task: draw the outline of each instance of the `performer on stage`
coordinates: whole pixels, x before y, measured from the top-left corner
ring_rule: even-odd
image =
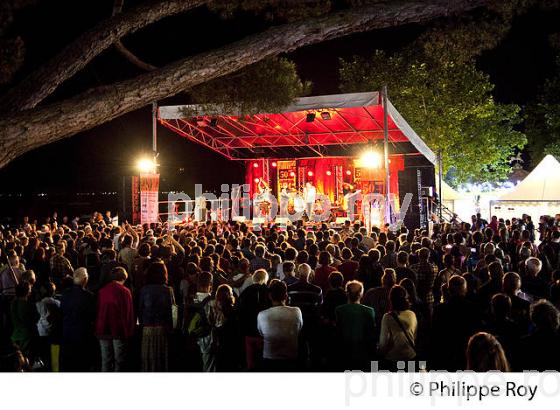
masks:
[[[255,205],[255,211],[256,209],[255,215],[266,218],[266,220],[270,220],[271,202],[270,193],[270,189],[267,183],[266,183],[261,177],[259,181],[258,186],[259,193],[258,193]]]
[[[316,189],[313,185],[309,180],[305,185],[303,192],[303,194],[305,205],[305,211],[307,216],[309,220],[313,220],[313,208],[316,198],[317,194]]]
[[[205,222],[207,219],[207,205],[206,198],[202,195],[195,199],[194,218],[195,221],[200,222]]]
[[[280,202],[279,204],[280,208],[279,212],[280,216],[285,217],[288,212],[288,206],[290,198],[290,190],[287,182],[284,182],[281,189],[279,196]]]

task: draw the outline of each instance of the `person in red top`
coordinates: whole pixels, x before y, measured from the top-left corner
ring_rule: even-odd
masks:
[[[342,249],[342,255],[343,261],[338,267],[338,269],[342,274],[344,278],[344,284],[350,281],[357,279],[357,271],[359,266],[358,262],[352,259],[353,255],[352,251],[346,247]]]
[[[328,278],[331,272],[336,271],[336,268],[330,266],[332,262],[332,257],[328,251],[324,251],[320,253],[318,261],[320,265],[315,271],[313,283],[321,288],[324,295],[330,288]]]
[[[126,350],[127,342],[133,335],[135,323],[134,318],[132,296],[130,290],[123,285],[128,277],[126,270],[121,267],[115,267],[111,272],[112,281],[107,284],[99,291],[96,321],[95,326],[95,333],[100,342],[102,365],[102,372],[118,371],[122,371],[126,358]]]

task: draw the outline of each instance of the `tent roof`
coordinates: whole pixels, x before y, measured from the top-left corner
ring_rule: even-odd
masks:
[[[442,195],[440,195],[443,201],[447,201],[463,199],[466,197],[462,194],[454,189],[450,186],[443,180],[442,181]]]
[[[530,174],[513,189],[499,198],[500,201],[560,201],[560,163],[551,155],[547,155],[533,170]]]
[[[352,146],[383,141],[383,109],[379,92],[364,92],[299,98],[278,113],[264,113],[252,115],[241,115],[232,112],[226,113],[223,106],[215,105],[180,105],[159,107],[159,121],[165,126],[185,137],[209,148],[231,159],[247,159],[265,157],[294,157],[339,155],[343,153],[348,154]],[[420,153],[435,165],[437,157],[412,129],[392,104],[388,101],[388,118],[389,141],[392,145],[391,153]],[[315,114],[314,120],[308,120],[308,114]]]

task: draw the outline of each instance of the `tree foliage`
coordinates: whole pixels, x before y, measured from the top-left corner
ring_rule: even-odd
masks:
[[[306,82],[302,82],[297,73],[295,64],[285,58],[273,57],[247,67],[236,73],[207,82],[193,88],[190,93],[195,103],[204,105],[213,104],[219,105],[224,112],[243,114],[253,114],[261,112],[276,112],[293,102],[296,98],[309,93],[311,84]]]
[[[484,50],[495,47],[501,35],[507,32],[508,20],[499,15],[492,15],[483,20],[473,20],[457,26],[442,26],[429,30],[416,41],[404,49],[391,55],[377,50],[372,57],[341,61],[341,89],[346,92],[372,90],[378,90],[384,85],[388,85],[389,97],[410,124],[434,151],[441,151],[445,171],[453,171],[448,174],[451,183],[458,183],[470,180],[499,180],[505,178],[510,170],[510,159],[516,150],[526,145],[526,136],[514,128],[522,121],[518,105],[497,103],[492,96],[493,87],[488,76],[476,68],[476,57]]]
[[[526,108],[526,130],[529,142],[528,146],[531,153],[532,160],[534,164],[538,163],[546,154],[551,154],[560,160],[560,54],[556,59],[556,72],[551,78],[547,79],[536,101],[530,104]],[[554,41],[557,41],[558,36],[553,36]]]

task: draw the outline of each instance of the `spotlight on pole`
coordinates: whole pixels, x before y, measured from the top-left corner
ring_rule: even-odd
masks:
[[[308,122],[309,123],[314,121],[316,116],[316,114],[314,113],[308,113],[306,116],[306,122]]]
[[[327,170],[326,173],[327,176],[331,176],[332,174],[333,173],[329,170]]]
[[[147,158],[142,158],[144,159],[140,159],[137,163],[137,169],[142,173],[155,173],[156,168],[156,164],[154,160]]]
[[[274,160],[271,164],[272,167],[275,168],[277,167],[277,162],[275,161]]]
[[[260,167],[259,166],[259,165],[256,161],[254,164],[253,162],[253,167],[256,168]]]
[[[380,154],[370,150],[368,150],[363,153],[360,158],[360,163],[361,167],[373,169],[371,168],[379,168],[381,165],[381,158]]]
[[[352,174],[351,170],[347,170],[346,173],[346,175],[351,176],[349,175],[353,175]]]
[[[313,176],[313,171],[308,171],[307,174],[310,178],[311,177]]]

